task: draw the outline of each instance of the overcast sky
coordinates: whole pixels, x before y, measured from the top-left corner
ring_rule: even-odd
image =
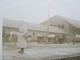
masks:
[[[39,23],[45,21],[47,18],[48,20],[48,5],[50,7],[49,12],[50,17],[54,16],[55,15],[64,16],[65,17],[72,18],[78,20],[80,20],[80,0],[0,0],[0,8],[1,6],[0,12],[1,12],[0,16],[2,16],[2,18],[5,18],[17,20],[23,20],[29,22],[35,23]]]

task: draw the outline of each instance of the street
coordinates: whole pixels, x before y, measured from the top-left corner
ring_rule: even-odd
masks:
[[[35,48],[27,48],[27,49],[25,49],[25,53],[24,54],[20,54],[18,52],[19,49],[12,49],[12,50],[9,49],[9,50],[7,49],[7,50],[4,49],[3,51],[3,60],[55,60],[55,59],[68,58],[68,57],[75,57],[75,56],[80,56],[80,47],[79,47],[80,45],[77,44],[77,45],[72,45],[71,43],[69,46],[68,44],[58,44],[58,45],[56,44],[51,45],[51,47],[50,47],[50,44],[48,45],[45,44],[45,45],[43,45],[43,48],[40,47],[40,45],[39,46],[37,45],[36,46],[38,46],[38,47],[35,47]],[[52,46],[55,46],[55,47],[52,47]],[[56,46],[59,46],[59,47],[56,47]],[[46,47],[44,47],[46,45]],[[66,48],[64,48],[66,46]],[[76,46],[78,46],[77,48]],[[64,46],[64,47],[61,46]],[[69,47],[71,47],[69,48]],[[42,44],[41,44],[42,45]],[[72,45],[72,46],[71,45]],[[74,47],[73,46],[74,46]],[[60,48],[59,48],[60,47]],[[80,60],[80,59],[79,60]]]

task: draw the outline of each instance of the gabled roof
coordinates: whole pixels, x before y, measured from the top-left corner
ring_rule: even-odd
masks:
[[[74,19],[70,19],[65,17],[62,17],[62,18],[71,24],[77,28],[80,28],[80,21]]]
[[[52,24],[54,20],[55,21],[57,20],[55,19],[62,20],[63,20],[69,23],[70,24],[71,24],[77,28],[80,28],[80,21],[68,18],[61,16],[56,15],[47,20],[41,23],[42,24],[44,24],[48,22],[49,20]]]
[[[7,27],[20,28],[20,27],[22,23],[22,21],[13,20],[9,19],[3,19],[3,26],[6,27]],[[25,22],[24,23],[28,29],[40,31],[47,31],[47,25],[37,24]],[[49,32],[60,33],[66,33],[66,32],[58,28],[49,26]]]

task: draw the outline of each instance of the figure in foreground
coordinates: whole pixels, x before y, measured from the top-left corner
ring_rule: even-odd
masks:
[[[27,36],[27,30],[25,25],[24,24],[21,28],[20,26],[18,37],[17,43],[17,47],[21,49],[20,51],[17,51],[22,54],[23,52],[24,54],[24,49],[26,48],[27,44],[26,38]]]

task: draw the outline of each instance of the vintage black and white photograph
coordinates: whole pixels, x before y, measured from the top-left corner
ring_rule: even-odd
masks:
[[[80,60],[80,0],[1,0],[0,4],[1,9],[0,9],[2,16],[2,60]]]

